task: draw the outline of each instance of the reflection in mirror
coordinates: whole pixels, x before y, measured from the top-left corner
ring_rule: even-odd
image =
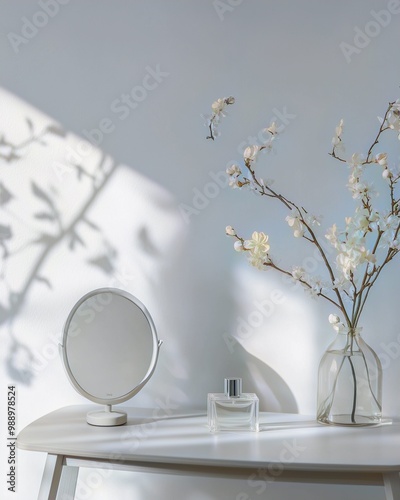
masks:
[[[87,422],[92,425],[107,426],[124,424],[128,420],[125,413],[112,410],[111,405],[124,402],[134,396],[145,384],[154,372],[161,343],[158,339],[155,327],[149,312],[140,301],[125,291],[109,288],[104,288],[90,292],[80,299],[71,311],[65,324],[61,348],[64,365],[70,381],[78,392],[92,401],[106,405],[104,411],[88,412]]]

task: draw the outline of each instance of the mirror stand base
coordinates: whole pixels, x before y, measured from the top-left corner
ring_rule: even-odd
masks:
[[[88,412],[86,418],[88,424],[95,426],[118,426],[127,423],[127,413],[121,412],[111,410],[111,405],[106,405],[105,410],[95,411]]]

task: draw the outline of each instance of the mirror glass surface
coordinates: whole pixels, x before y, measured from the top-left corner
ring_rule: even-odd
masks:
[[[125,401],[138,392],[150,377],[154,370],[158,355],[159,342],[151,316],[140,301],[128,293],[118,289],[100,289],[89,293],[80,299],[71,312],[65,325],[62,349],[64,363],[71,382],[80,393],[89,399],[98,403],[113,404]]]

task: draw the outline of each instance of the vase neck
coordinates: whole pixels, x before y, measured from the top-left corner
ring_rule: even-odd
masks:
[[[335,339],[330,346],[329,349],[337,350],[345,352],[350,351],[356,351],[360,348],[360,344],[363,344],[363,341],[360,335],[361,328],[347,328],[339,331]]]
[[[360,336],[362,329],[362,327],[347,327],[341,329],[337,332],[339,336],[353,337]]]

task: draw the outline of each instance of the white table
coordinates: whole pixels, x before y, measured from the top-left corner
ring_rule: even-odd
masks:
[[[259,433],[222,433],[214,435],[208,432],[205,415],[190,413],[167,415],[165,410],[124,408],[128,415],[128,424],[117,427],[94,427],[87,424],[85,419],[86,413],[93,405],[80,405],[63,408],[46,415],[27,426],[18,436],[17,442],[20,449],[44,452],[48,454],[38,499],[47,500],[74,498],[79,467],[90,467],[175,474],[244,478],[256,481],[284,481],[380,485],[384,486],[387,500],[400,500],[400,422],[368,428],[329,427],[317,424],[312,418],[293,414],[261,413],[261,429]],[[266,483],[265,496],[269,492]]]

